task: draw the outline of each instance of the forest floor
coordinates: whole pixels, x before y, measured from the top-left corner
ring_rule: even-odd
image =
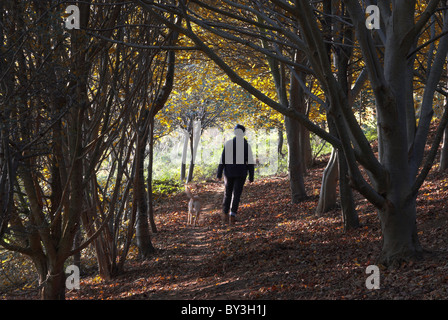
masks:
[[[125,273],[111,281],[93,281],[94,277],[81,280],[81,290],[72,291],[67,294],[67,299],[309,299],[448,299],[448,174],[437,173],[437,164],[423,185],[418,198],[418,233],[422,245],[428,252],[422,261],[406,263],[395,269],[386,269],[380,265],[380,290],[366,289],[366,267],[375,263],[381,248],[380,225],[375,209],[357,194],[356,201],[361,227],[345,233],[342,224],[340,210],[336,208],[319,218],[315,214],[325,162],[321,162],[312,169],[305,181],[310,198],[299,204],[290,204],[288,176],[282,176],[259,179],[245,187],[236,224],[232,227],[221,224],[220,209],[224,185],[216,182],[201,185],[199,194],[206,207],[197,227],[186,226],[187,200],[185,193],[172,196],[156,208],[156,220],[159,230],[153,236],[153,243],[157,250],[153,259],[146,261],[129,261]]]
[[[236,224],[230,227],[221,223],[220,209],[224,187],[222,183],[210,182],[200,185],[199,195],[205,207],[197,227],[186,225],[187,209],[187,196],[182,193],[167,198],[156,207],[155,217],[158,231],[151,236],[156,251],[152,259],[145,261],[129,258],[124,273],[109,281],[104,281],[94,274],[89,276],[81,276],[81,290],[67,291],[67,299],[147,299],[151,300],[170,299],[353,299],[448,299],[448,174],[438,173],[436,164],[419,193],[417,222],[419,237],[423,247],[429,251],[422,261],[406,263],[395,269],[386,269],[380,265],[380,290],[366,289],[366,267],[375,263],[381,248],[380,224],[375,209],[365,200],[355,194],[361,228],[344,233],[339,207],[319,217],[315,215],[325,161],[321,162],[311,169],[306,179],[306,187],[309,197],[301,204],[290,204],[288,176],[261,178],[251,184],[247,183],[244,189]],[[25,295],[14,296],[4,295],[3,299],[22,299],[37,298],[37,289]]]

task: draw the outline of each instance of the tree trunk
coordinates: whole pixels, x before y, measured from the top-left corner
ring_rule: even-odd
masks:
[[[355,229],[359,227],[359,220],[357,212],[355,207],[355,203],[353,197],[353,193],[351,188],[349,184],[348,167],[345,157],[343,152],[338,151],[339,176],[340,196],[342,214],[342,218],[344,229],[344,231]]]
[[[442,142],[442,145],[440,154],[439,167],[439,171],[443,172],[448,170],[448,126],[445,126]],[[445,104],[445,108],[448,108],[447,100],[448,100],[446,97],[444,103]]]
[[[73,256],[73,264],[77,266],[80,270],[81,266],[81,250],[78,250]],[[74,249],[80,246],[81,244],[81,231],[78,227],[78,230],[75,235],[73,249]]]
[[[418,239],[416,224],[416,200],[413,199],[401,207],[390,202],[386,206],[383,210],[379,210],[383,239],[383,245],[380,257],[379,262],[385,265],[398,265],[402,262],[421,258],[423,251]]]
[[[113,258],[108,250],[107,251],[108,246],[106,241],[101,234],[97,239],[94,240],[95,249],[97,257],[98,267],[98,271],[101,278],[107,281],[111,280],[115,274],[115,261],[111,261],[111,258]]]
[[[316,209],[316,214],[320,216],[333,208],[337,205],[337,186],[339,180],[340,198],[342,215],[342,219],[345,231],[359,227],[359,219],[355,207],[352,190],[349,184],[348,169],[343,153],[333,149],[331,156],[323,174],[320,195],[318,205]]]
[[[63,268],[63,264],[58,264],[54,263],[55,267],[48,267],[54,262],[49,262],[45,256],[41,255],[36,255],[31,257],[38,272],[39,281],[39,285],[41,292],[40,296],[41,300],[65,300],[65,274]]]
[[[306,170],[305,162],[304,145],[303,147],[304,133],[303,126],[300,122],[289,117],[285,117],[285,126],[287,134],[288,150],[289,173],[291,193],[292,203],[298,203],[307,197],[304,182],[304,174]],[[294,109],[303,114],[305,114],[306,109],[304,93],[295,75],[291,75],[290,84],[290,95],[289,108]],[[296,58],[297,62],[301,60],[300,56],[297,52]]]
[[[106,280],[110,280],[112,277],[112,267],[110,257],[107,252],[108,245],[105,241],[107,240],[103,237],[104,231],[93,242],[95,249],[97,259],[98,269],[99,274],[102,279]],[[95,219],[94,209],[84,210],[81,216],[82,223],[88,238],[91,238],[95,232],[94,225],[93,223]],[[88,208],[94,208],[91,204]]]
[[[297,121],[293,120],[289,117],[285,117],[285,125],[287,134],[288,152],[288,158],[289,178],[291,194],[291,199],[292,203],[298,203],[302,201],[307,196],[304,183],[303,170],[303,164],[301,152],[300,141],[300,126]]]
[[[201,135],[202,128],[201,125],[201,121],[194,121],[194,123],[191,136],[190,137],[190,148],[191,158],[188,177],[187,182],[191,182],[193,179],[194,167],[196,162],[196,158],[199,142]]]
[[[148,196],[148,204],[147,202],[148,210],[149,220],[151,227],[152,233],[157,233],[157,228],[154,219],[153,196],[152,185],[153,163],[153,157],[154,135],[154,117],[151,116],[150,122],[149,141],[149,158],[147,170],[148,172],[147,182]]]
[[[282,152],[284,142],[283,133],[283,129],[279,128],[277,129],[278,135],[278,137],[277,152],[279,156],[278,159],[282,158],[286,155]]]
[[[139,257],[142,259],[147,259],[151,257],[155,250],[152,244],[149,230],[148,217],[147,213],[141,207],[137,209],[136,234],[136,238],[137,246],[139,250]],[[144,199],[139,201],[145,201]]]
[[[440,171],[447,171],[448,169],[448,125],[444,130],[442,146],[440,155],[439,170]]]
[[[190,156],[191,154],[189,169],[187,178],[186,182],[188,183],[192,181],[193,177],[194,165],[194,134],[192,131],[192,133],[189,140],[190,142]]]
[[[303,169],[303,173],[306,177],[308,174],[308,170],[312,165],[313,160],[312,153],[311,143],[310,138],[310,134],[309,130],[302,125],[301,126],[300,139],[300,143],[302,150],[302,152],[301,150],[303,165],[302,163]]]
[[[134,192],[136,192],[136,203],[137,207],[136,226],[136,240],[140,258],[145,259],[149,258],[155,250],[152,244],[149,230],[148,217],[146,194],[144,180],[144,153],[148,136],[140,136],[140,133],[138,134],[136,147],[137,149],[135,159],[136,163],[135,180],[135,185]]]
[[[65,300],[65,274],[63,269],[61,267],[60,273],[53,275],[47,275],[45,282],[43,285],[41,293],[41,300]]]
[[[304,135],[301,128],[303,127],[300,122],[285,115],[285,128],[287,137],[288,153],[288,169],[292,203],[298,203],[307,197],[303,176],[306,169],[305,166],[302,142]],[[289,109],[293,109],[303,114],[306,112],[304,93],[296,76],[303,76],[297,68],[293,68],[293,72],[290,77],[290,97],[289,102],[287,96],[286,75],[284,65],[280,65],[275,59],[268,58],[268,61],[274,81],[278,97],[281,104]],[[304,56],[297,51],[294,58],[296,62],[301,63]],[[263,47],[268,48],[267,42],[263,41]]]
[[[335,207],[337,202],[337,187],[339,171],[338,164],[338,152],[334,149],[333,149],[328,163],[325,169],[322,177],[322,181],[319,200],[316,210],[316,214],[320,216],[324,213]]]
[[[181,172],[180,179],[181,181],[185,181],[186,175],[186,169],[187,153],[188,149],[189,135],[188,130],[184,130],[184,141],[182,153]]]

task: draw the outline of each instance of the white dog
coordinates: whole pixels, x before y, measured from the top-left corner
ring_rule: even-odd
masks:
[[[193,222],[193,213],[194,215],[194,225],[195,227],[200,214],[201,208],[201,203],[198,196],[197,195],[193,195],[188,185],[185,185],[185,191],[190,200],[188,206],[188,211],[187,224],[192,224]]]

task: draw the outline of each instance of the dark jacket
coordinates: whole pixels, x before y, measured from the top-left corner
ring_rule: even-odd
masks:
[[[217,178],[221,179],[223,174],[228,178],[239,177],[246,177],[249,173],[249,180],[252,182],[254,179],[254,163],[252,151],[246,139],[239,137],[234,137],[234,138],[226,142],[222,153],[220,162],[217,173]],[[241,154],[243,151],[242,145],[237,151],[237,144],[244,142],[244,155]]]

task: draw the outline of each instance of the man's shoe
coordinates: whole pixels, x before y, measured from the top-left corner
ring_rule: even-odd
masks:
[[[229,222],[230,225],[234,225],[235,223],[235,216],[234,215],[230,215]]]

